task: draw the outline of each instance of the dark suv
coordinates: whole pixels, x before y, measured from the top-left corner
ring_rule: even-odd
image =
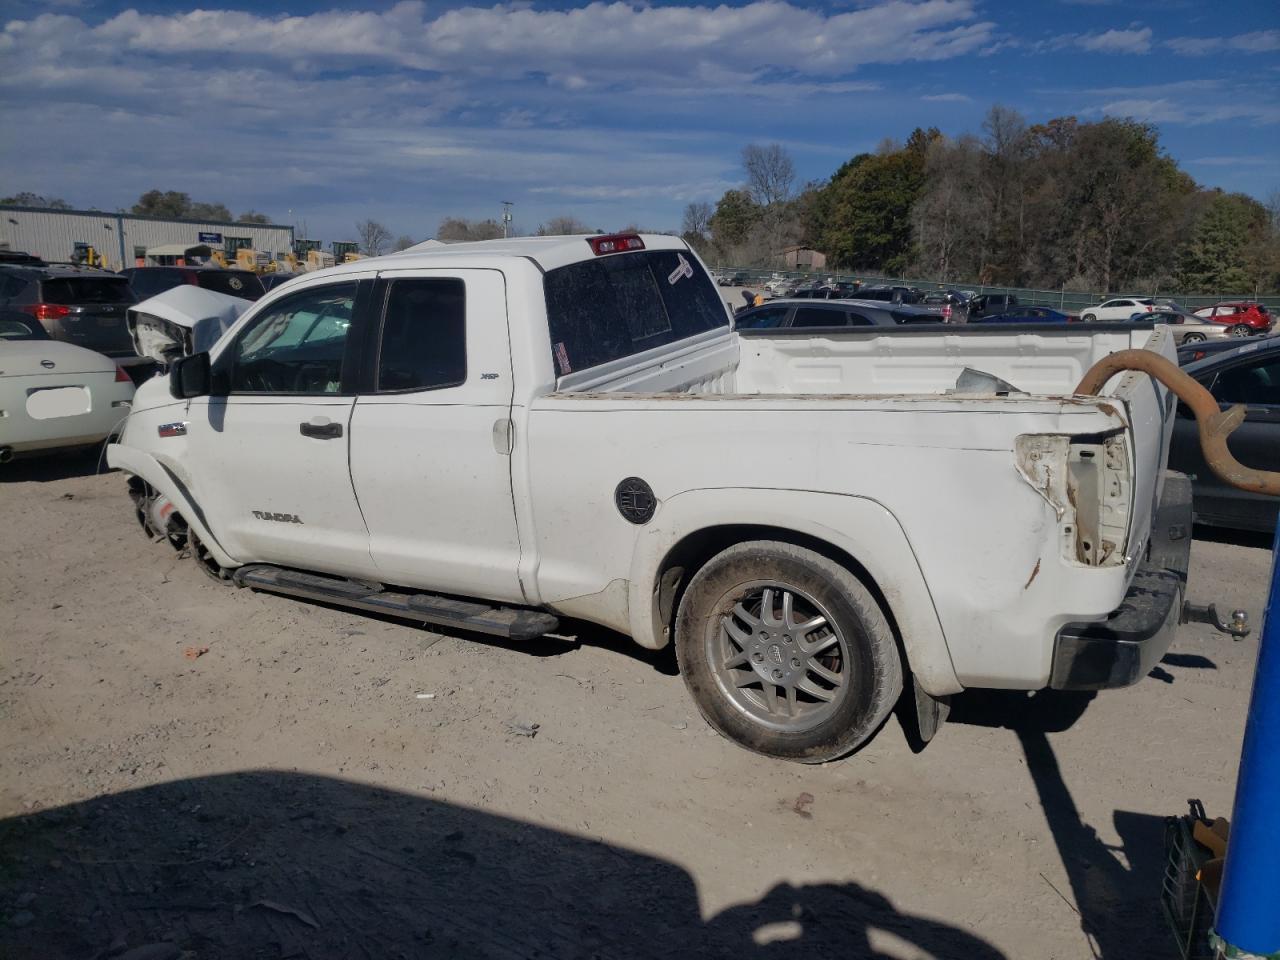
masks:
[[[151,362],[136,355],[126,321],[126,309],[137,301],[127,279],[111,272],[87,267],[52,265],[43,267],[15,266],[0,266],[0,307],[24,312],[39,321],[52,338],[81,346],[114,358],[123,366],[146,364]]]
[[[1004,313],[1019,304],[1017,296],[1010,294],[984,294],[969,299],[969,320]]]
[[[266,292],[260,277],[252,271],[211,267],[168,266],[125,268],[119,274],[127,278],[139,300],[144,300],[184,284],[193,285],[216,292],[251,300],[257,300]]]

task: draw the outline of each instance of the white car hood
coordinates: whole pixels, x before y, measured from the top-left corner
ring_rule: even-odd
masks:
[[[128,325],[133,336],[136,353],[166,364],[177,357],[207,351],[235,323],[239,316],[253,305],[252,301],[184,284],[135,305],[128,310]]]

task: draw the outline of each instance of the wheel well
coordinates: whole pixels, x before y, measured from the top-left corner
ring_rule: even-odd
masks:
[[[652,593],[652,612],[656,635],[668,642],[672,639],[675,616],[685,589],[695,573],[718,553],[737,543],[760,540],[780,541],[811,550],[841,565],[859,579],[876,600],[890,625],[902,654],[903,648],[899,630],[891,608],[879,586],[862,563],[846,551],[820,538],[788,529],[764,525],[736,524],[705,528],[687,535],[669,550],[659,567]],[[904,669],[908,669],[907,659],[903,656]]]

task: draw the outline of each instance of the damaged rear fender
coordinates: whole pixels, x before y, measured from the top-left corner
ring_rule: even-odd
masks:
[[[240,566],[240,562],[228,554],[208,528],[204,513],[190,496],[186,486],[153,457],[135,448],[111,443],[107,448],[107,462],[111,467],[138,477],[169,498],[190,528],[194,529],[201,542],[221,566],[234,568]]]

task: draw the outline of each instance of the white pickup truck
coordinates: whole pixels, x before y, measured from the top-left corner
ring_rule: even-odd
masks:
[[[1167,329],[964,327],[802,329],[737,331],[701,261],[676,237],[616,235],[493,241],[407,251],[310,274],[266,294],[206,351],[183,358],[138,390],[123,436],[107,452],[110,464],[126,472],[143,525],[189,547],[207,570],[224,582],[524,640],[557,630],[560,617],[604,624],[655,650],[673,642],[687,687],[707,721],[731,740],[770,756],[814,762],[847,754],[874,734],[906,687],[930,730],[948,696],[969,687],[1094,689],[1136,682],[1165,651],[1181,607],[1189,548],[1190,500],[1186,478],[1165,474],[1173,397],[1143,373],[1117,375],[1099,397],[1073,396],[1073,387],[1096,360],[1120,348],[1143,347],[1174,356]]]

